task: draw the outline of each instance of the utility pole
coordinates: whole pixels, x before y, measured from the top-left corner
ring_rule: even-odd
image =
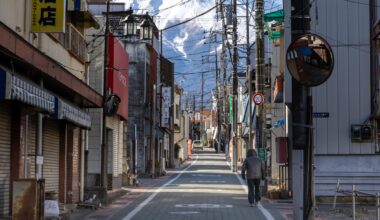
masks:
[[[203,140],[203,110],[204,94],[204,72],[202,72],[201,79],[201,103],[200,120],[200,140],[204,141]]]
[[[264,95],[265,91],[264,84],[264,77],[265,79],[264,72],[265,61],[264,50],[264,27],[263,22],[264,0],[256,0],[255,5],[255,21],[256,45],[255,43],[256,49],[256,92]],[[256,148],[264,149],[266,153],[266,136],[264,132],[265,123],[264,102],[263,104],[256,106],[257,110],[256,136]],[[265,157],[265,172],[267,171],[266,167],[267,163]],[[267,187],[267,183],[265,180],[265,186],[264,190],[265,192]]]
[[[313,171],[313,155],[312,124],[312,118],[311,114],[312,110],[312,100],[310,88],[302,85],[292,78],[292,99],[291,116],[292,114],[293,131],[292,144],[289,145],[291,149],[291,160],[288,162],[291,164],[293,184],[294,192],[293,196],[294,206],[294,219],[314,219],[313,200],[313,185],[312,181]],[[293,7],[291,19],[291,23],[292,39],[294,39],[302,34],[308,33],[310,29],[309,0],[291,0],[291,6]]]
[[[195,140],[195,134],[194,130],[195,120],[195,113],[196,115],[195,108],[195,95],[193,95],[193,129],[192,127],[193,140]]]
[[[237,36],[238,38],[237,31],[237,0],[233,0],[233,31],[232,29],[233,35],[233,71],[232,75],[233,85],[233,97],[232,102],[233,106],[232,111],[233,109],[233,128],[232,126],[233,132],[233,162],[232,171],[235,172],[237,171],[237,94],[237,89],[238,85],[237,76],[237,60],[238,56],[237,52]]]
[[[220,5],[219,3],[220,8],[222,24],[223,33],[222,34],[222,56],[221,54],[222,60],[222,65],[221,69],[223,70],[223,110],[224,116],[223,120],[226,127],[225,132],[226,130],[225,137],[224,135],[225,140],[224,147],[226,155],[227,156],[228,151],[226,142],[227,137],[228,125],[227,127],[228,122],[227,105],[228,100],[227,97],[227,72],[226,67],[227,69],[226,50],[225,44],[227,33],[227,28],[225,22],[223,0],[220,0]]]
[[[246,60],[247,72],[249,82],[248,91],[249,96],[248,94],[249,116],[249,144],[248,149],[253,149],[253,143],[252,145],[253,140],[252,133],[252,120],[253,122],[252,113],[252,77],[250,65],[250,54],[249,27],[249,19],[250,21],[249,14],[249,2],[250,1],[246,0],[246,44],[247,42],[246,49],[247,56]]]
[[[263,94],[264,92],[264,41],[263,36],[264,38],[263,31],[264,28],[263,23],[263,12],[264,4],[263,0],[255,0],[255,19],[256,25],[255,23],[256,42],[255,47],[256,45],[256,92]],[[263,105],[257,105],[257,115],[256,138],[256,148],[265,148],[265,139],[263,135],[264,133],[263,125],[264,119]]]
[[[105,25],[105,29],[104,52],[104,58],[103,81],[103,100],[102,129],[102,133],[101,156],[101,172],[100,185],[104,188],[105,192],[107,192],[107,183],[108,153],[106,125],[106,115],[105,111],[106,107],[106,103],[108,95],[108,88],[107,90],[108,84],[108,73],[107,75],[109,63],[108,56],[108,48],[109,26],[109,20],[110,2],[107,0],[106,2]]]
[[[219,85],[220,80],[220,76],[219,72],[220,72],[218,68],[218,58],[217,49],[215,46],[215,64],[216,76],[216,80],[217,104],[217,125],[218,139],[218,143],[217,152],[219,153],[221,150],[221,128],[220,111],[220,90],[219,92],[220,83]]]

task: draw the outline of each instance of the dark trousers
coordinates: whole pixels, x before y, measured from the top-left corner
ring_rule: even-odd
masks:
[[[260,201],[261,197],[260,192],[260,179],[258,178],[256,179],[247,179],[248,193],[248,199],[250,204],[252,204],[256,202]]]

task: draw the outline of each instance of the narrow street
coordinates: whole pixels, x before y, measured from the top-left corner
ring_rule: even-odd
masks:
[[[254,207],[250,207],[248,203],[245,188],[242,184],[242,180],[236,175],[232,173],[227,163],[223,154],[216,154],[208,149],[193,155],[190,165],[180,171],[158,187],[153,187],[145,193],[124,207],[115,212],[109,211],[112,215],[92,214],[86,219],[95,219],[98,217],[104,217],[108,219],[121,219],[125,220],[134,219],[142,219],[146,220],[151,219],[163,219],[167,220],[172,219],[242,219],[252,219],[252,215],[257,219],[283,219],[278,211],[267,200],[263,199],[260,206]],[[132,190],[131,194],[135,193]]]

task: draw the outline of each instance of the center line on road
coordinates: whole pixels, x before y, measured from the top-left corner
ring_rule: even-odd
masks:
[[[130,220],[141,210],[160,192],[161,192],[163,188],[164,188],[176,180],[187,170],[197,162],[198,158],[198,154],[197,157],[195,161],[194,161],[187,167],[183,170],[174,178],[159,188],[155,190],[156,191],[141,203],[126,216],[122,219],[125,220]]]
[[[225,183],[225,181],[190,181],[193,183]]]
[[[168,212],[171,214],[185,215],[190,214],[198,214],[201,212],[195,211],[180,211],[176,212]]]
[[[191,174],[191,176],[207,177],[221,177],[221,175],[219,174]]]
[[[266,218],[268,220],[274,220],[274,218],[267,209],[266,209],[260,204],[257,206],[258,208],[263,214]],[[236,176],[245,192],[248,193],[248,190],[246,185],[242,178],[237,174],[239,173],[235,173]]]

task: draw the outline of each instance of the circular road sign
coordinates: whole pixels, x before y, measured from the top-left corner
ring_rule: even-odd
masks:
[[[264,98],[263,94],[259,93],[257,93],[253,96],[253,100],[256,105],[260,105],[264,102]]]
[[[317,35],[313,34],[305,34],[295,38],[290,45],[287,50],[286,59],[286,63],[289,71],[292,76],[296,81],[302,85],[310,87],[318,86],[327,80],[330,76],[333,70],[334,66],[334,58],[332,50],[330,46],[325,39]]]

